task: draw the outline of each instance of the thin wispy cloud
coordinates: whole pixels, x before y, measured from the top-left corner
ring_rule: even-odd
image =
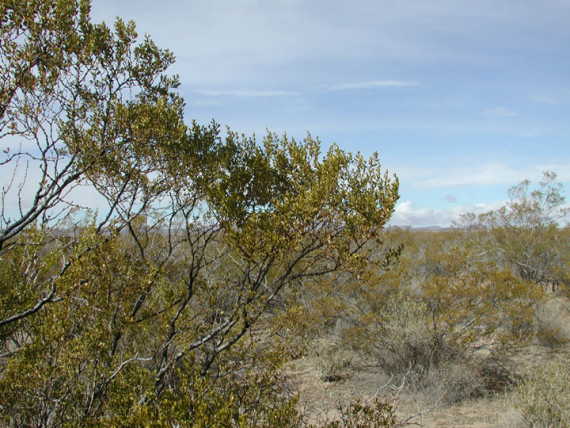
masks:
[[[381,88],[396,87],[415,87],[419,86],[419,82],[414,81],[392,80],[375,80],[373,81],[353,82],[334,85],[329,87],[329,91],[339,91],[350,90],[369,89]]]
[[[213,97],[222,97],[226,96],[233,97],[273,97],[294,96],[301,95],[297,92],[293,91],[271,90],[259,90],[241,89],[239,90],[197,90],[193,92],[199,95]]]
[[[556,98],[552,96],[542,95],[538,95],[530,97],[531,100],[537,103],[542,104],[554,105],[559,104],[559,100]]]
[[[508,184],[515,184],[525,178],[525,172],[517,170],[501,163],[493,163],[470,167],[456,168],[446,171],[442,171],[431,177],[427,177],[418,182],[418,187],[430,188],[481,185]]]
[[[483,113],[486,116],[503,118],[514,117],[518,116],[518,114],[514,111],[510,109],[503,106],[496,106],[498,107],[489,108],[484,110]]]
[[[115,14],[136,21],[139,34],[149,33],[160,47],[172,49],[178,60],[170,71],[180,76],[182,95],[188,100],[187,117],[208,123],[211,119],[247,134],[264,134],[267,129],[301,138],[309,131],[327,143],[334,141],[348,151],[379,152],[401,178],[402,200],[412,201],[398,213],[430,224],[448,216],[439,210],[502,199],[507,188],[526,178],[538,181],[545,166],[560,173],[560,180],[570,184],[570,126],[567,120],[570,110],[570,56],[566,55],[570,12],[566,0],[546,2],[496,1],[445,0],[429,1],[358,0],[354,3],[340,0],[287,0],[269,1],[237,0],[193,0],[189,2],[136,0],[96,0],[93,5],[96,20],[112,21]]]
[[[445,170],[439,169],[431,169],[421,168],[414,172],[412,168],[408,168],[405,175],[409,181],[414,183],[414,187],[420,189],[471,186],[514,185],[525,179],[529,179],[534,182],[538,182],[542,177],[542,173],[547,170],[556,172],[560,181],[565,182],[570,181],[570,165],[566,164],[545,164],[524,168],[513,168],[512,166],[502,163],[488,163],[469,167],[471,166],[466,165]]]

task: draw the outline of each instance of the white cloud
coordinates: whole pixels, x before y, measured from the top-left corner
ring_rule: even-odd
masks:
[[[194,93],[205,96],[216,97],[230,96],[233,97],[271,97],[292,96],[296,96],[300,93],[292,91],[270,90],[256,90],[245,89],[241,90],[195,90]]]
[[[514,117],[518,116],[518,113],[514,112],[514,111],[503,106],[496,106],[498,107],[489,108],[484,110],[483,113],[486,116],[499,117],[501,118]]]
[[[448,212],[441,211],[429,208],[421,208],[415,207],[411,201],[404,201],[397,204],[393,217],[389,220],[391,225],[404,226],[445,226],[451,223],[452,219]]]
[[[531,100],[537,103],[543,104],[554,105],[559,104],[560,101],[555,97],[546,95],[537,95],[530,97]]]
[[[140,34],[149,33],[160,46],[172,49],[178,60],[174,69],[186,83],[211,85],[231,82],[241,85],[252,82],[301,79],[315,85],[326,76],[348,76],[346,71],[373,67],[379,70],[395,69],[407,65],[436,64],[439,70],[445,70],[441,64],[506,64],[511,59],[494,51],[506,47],[518,47],[523,43],[527,48],[544,49],[544,35],[560,34],[554,41],[564,41],[569,13],[568,7],[553,1],[540,3],[508,1],[498,6],[495,0],[445,0],[434,2],[422,0],[397,1],[389,0],[361,0],[354,2],[323,0],[306,1],[296,0],[194,0],[190,2],[138,0],[97,0],[92,7],[95,20],[112,20],[115,14],[136,21]]]
[[[447,209],[439,209],[416,207],[412,201],[403,201],[397,204],[393,217],[390,221],[390,225],[401,226],[424,227],[432,226],[445,227],[451,226],[453,222],[459,219],[461,215],[468,212],[481,213],[495,209],[502,205],[502,203],[488,204],[481,203],[481,204],[457,206]]]
[[[500,163],[491,163],[473,167],[465,166],[444,171],[438,170],[430,177],[426,177],[422,180],[418,182],[418,187],[432,188],[443,187],[473,185],[513,184],[515,184],[525,178],[526,171],[521,171]]]
[[[414,87],[419,86],[419,83],[415,81],[389,80],[377,80],[373,81],[369,81],[346,83],[342,84],[334,85],[329,88],[330,91],[338,91],[358,89],[368,89],[388,87]]]
[[[523,168],[515,168],[506,164],[498,163],[489,163],[472,166],[466,165],[458,165],[453,168],[444,169],[403,167],[395,169],[401,180],[410,183],[417,188],[434,188],[467,186],[514,185],[526,179],[537,182],[541,179],[544,171],[554,171],[558,176],[558,180],[562,182],[570,182],[570,164],[556,163],[540,164]]]

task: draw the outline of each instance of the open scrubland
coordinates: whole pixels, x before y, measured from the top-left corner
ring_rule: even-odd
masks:
[[[554,222],[563,200],[551,174],[542,185],[530,193],[526,182],[512,189],[514,198],[503,209],[476,217],[467,215],[455,228],[435,231],[389,228],[380,233],[381,238],[360,249],[367,257],[354,271],[325,269],[329,255],[291,269],[274,260],[265,276],[253,261],[246,262],[224,231],[205,226],[172,230],[157,226],[147,217],[135,216],[121,233],[98,235],[95,226],[87,224],[73,229],[27,228],[3,250],[0,403],[5,426],[123,426],[374,427],[418,426],[435,427],[570,427],[570,287],[570,230]],[[56,289],[57,297],[46,301],[45,283]],[[287,273],[292,278],[279,288]]]
[[[466,214],[449,230],[427,231],[387,227],[399,197],[399,178],[385,171],[377,155],[349,154],[333,144],[325,153],[319,140],[309,135],[302,141],[269,133],[261,140],[184,119],[185,102],[178,93],[179,79],[166,73],[175,57],[146,37],[139,41],[134,23],[117,20],[112,27],[91,22],[89,0],[0,0],[0,175],[3,181],[0,196],[0,425],[8,427],[339,427],[456,426],[570,427],[570,371],[567,358],[570,340],[570,237],[562,188],[551,171],[536,185],[525,181],[512,188],[504,207],[481,215]]]
[[[521,279],[521,273],[499,256],[500,250],[493,234],[508,232],[494,229],[458,229],[442,231],[392,230],[386,233],[392,243],[402,242],[403,250],[397,263],[372,280],[334,283],[324,294],[316,293],[312,304],[302,303],[308,312],[315,310],[321,315],[312,317],[304,315],[312,332],[307,338],[306,355],[288,366],[311,421],[320,421],[340,418],[346,426],[397,426],[404,422],[430,427],[508,427],[569,426],[568,397],[570,342],[570,301],[563,274],[542,283]],[[345,415],[354,400],[372,413],[377,400],[393,405],[395,418],[392,423],[373,423],[373,416],[360,425]],[[562,255],[567,251],[568,229],[557,229],[555,235],[566,249],[551,242],[551,274],[562,271],[569,257]],[[518,229],[506,243],[514,247],[520,244],[522,230]],[[326,320],[317,330],[318,320]],[[532,247],[524,246],[525,251],[532,252]],[[539,237],[535,236],[534,244],[539,245]]]

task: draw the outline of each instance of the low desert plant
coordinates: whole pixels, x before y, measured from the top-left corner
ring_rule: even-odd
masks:
[[[570,342],[570,299],[563,297],[558,297],[544,301],[537,305],[535,317],[536,317],[536,335],[539,342],[544,345],[552,347],[560,346]]]
[[[409,389],[423,397],[430,407],[444,405],[448,405],[458,403],[468,399],[482,396],[485,392],[485,387],[483,379],[476,367],[463,361],[449,361],[437,366],[431,367],[414,383],[412,377]]]
[[[464,358],[456,358],[443,362],[438,366],[431,367],[414,383],[412,378],[408,381],[410,385],[409,389],[425,397],[430,406],[434,406],[455,404],[466,400],[488,396],[492,394],[499,394],[513,389],[519,383],[519,377],[500,356],[491,356],[483,359],[471,356],[463,355]]]
[[[343,334],[346,342],[355,348],[368,354],[385,373],[398,378],[405,375],[409,377],[412,372],[416,378],[426,373],[431,367],[440,365],[442,361],[452,358],[455,351],[445,343],[444,337],[434,330],[429,318],[430,312],[427,304],[410,296],[400,295],[385,303],[381,311],[361,319],[355,327],[346,329]]]
[[[322,339],[316,341],[314,352],[316,357],[316,365],[320,375],[321,380],[325,382],[334,382],[339,381],[348,377],[350,369],[353,365],[354,353],[347,349],[342,347],[342,344],[332,341]]]
[[[339,405],[338,410],[340,414],[338,418],[325,424],[320,428],[390,428],[399,426],[396,416],[395,403],[383,400],[377,397],[370,403],[366,403],[360,400],[356,400],[347,405]]]
[[[549,362],[529,373],[521,384],[516,388],[513,400],[514,407],[520,412],[521,418],[528,427],[539,427],[543,428],[558,427],[570,427],[570,367],[568,363],[560,358]]]
[[[483,396],[489,393],[503,392],[512,388],[518,379],[496,351],[483,358],[475,353],[472,344],[474,338],[468,337],[466,341],[463,332],[450,331],[447,320],[452,319],[440,308],[438,313],[424,298],[402,292],[387,299],[379,312],[360,318],[354,327],[345,329],[343,336],[346,342],[372,359],[377,366],[397,383],[404,383],[407,390],[428,397],[431,404],[446,405],[460,402],[464,400]],[[445,311],[459,310],[456,308],[449,308]]]

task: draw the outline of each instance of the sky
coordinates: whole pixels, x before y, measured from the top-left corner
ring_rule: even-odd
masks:
[[[187,103],[185,118],[205,123],[214,120],[237,131],[261,137],[269,130],[301,139],[309,132],[322,140],[325,146],[335,143],[347,151],[378,152],[386,169],[400,177],[401,197],[391,224],[419,226],[448,226],[461,212],[493,210],[505,201],[508,188],[526,178],[538,182],[544,170],[554,170],[570,190],[570,25],[570,0],[299,0],[93,0],[92,20],[112,22],[116,16],[135,21],[140,35],[147,34],[161,47],[170,49],[178,59],[170,72],[180,75],[182,94]]]

